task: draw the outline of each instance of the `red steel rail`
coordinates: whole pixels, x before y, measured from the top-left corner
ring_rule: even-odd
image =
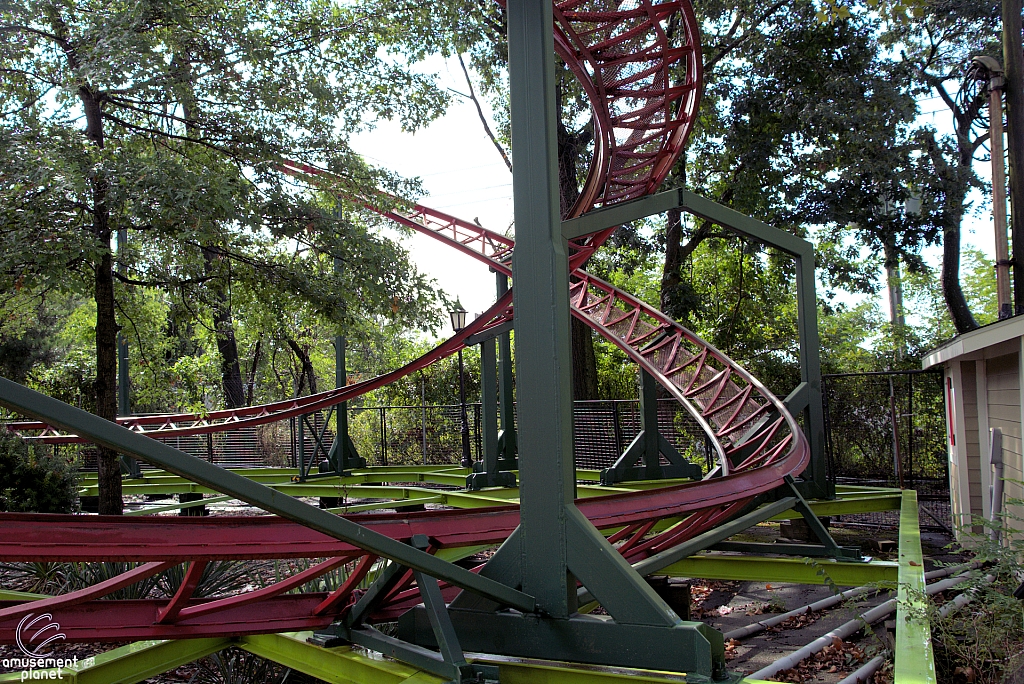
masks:
[[[0,601],[0,643],[13,641],[17,623],[24,615],[45,610],[57,615],[69,640],[80,641],[232,635],[317,628],[333,622],[355,598],[359,582],[380,567],[380,559],[357,548],[292,522],[274,518],[124,518],[0,514],[0,561],[124,561],[142,564],[100,585],[38,602]],[[778,486],[784,476],[801,472],[808,460],[808,447],[800,428],[781,402],[734,362],[657,310],[579,269],[613,231],[606,230],[573,241],[571,258],[573,314],[615,343],[680,401],[709,434],[724,466],[720,476],[703,481],[577,501],[580,510],[600,529],[613,530],[611,538],[625,557],[634,562],[684,541],[730,517],[758,494]],[[595,138],[593,159],[585,186],[569,216],[655,192],[679,155],[696,116],[702,75],[696,22],[688,0],[638,0],[629,8],[610,10],[595,0],[555,2],[555,43],[558,54],[577,77],[593,104]],[[198,434],[281,420],[328,407],[398,379],[462,348],[468,337],[512,318],[511,292],[467,328],[408,366],[371,380],[311,396],[259,406],[207,413],[118,418],[123,426],[156,437]],[[500,543],[517,527],[519,515],[515,505],[469,511],[436,511],[351,516],[361,524],[398,540],[426,534],[433,550]],[[410,210],[381,209],[384,215],[426,233],[507,273],[514,240],[417,204]],[[213,599],[194,597],[199,578],[209,562],[269,559],[319,559],[306,570],[257,590]],[[134,600],[96,600],[181,562],[190,563],[183,582],[172,598]],[[376,619],[388,619],[421,600],[409,574],[391,593]],[[37,422],[9,424],[9,428],[47,442],[78,441]],[[332,591],[299,591],[305,583],[344,567],[348,578]],[[288,162],[286,171],[324,178],[314,167]],[[676,520],[662,532],[651,534],[657,521]],[[449,599],[457,589],[442,587]]]

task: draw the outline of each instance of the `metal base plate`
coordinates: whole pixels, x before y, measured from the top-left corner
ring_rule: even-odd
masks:
[[[719,632],[699,622],[683,622],[674,627],[621,624],[600,616],[576,615],[568,619],[551,619],[510,611],[497,613],[452,609],[448,610],[463,650],[524,658],[578,662],[601,665],[678,672],[718,681],[728,679],[725,667],[723,638]],[[402,615],[398,623],[398,638],[428,648],[437,648],[426,610],[420,605]]]

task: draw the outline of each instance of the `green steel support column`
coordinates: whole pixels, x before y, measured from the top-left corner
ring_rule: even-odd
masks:
[[[498,431],[498,409],[496,355],[496,339],[490,338],[480,342],[481,383],[482,436],[483,460],[473,464],[473,473],[466,477],[466,487],[471,490],[477,490],[485,487],[502,486],[515,486],[516,480],[514,473],[500,471]]]
[[[692,676],[726,677],[722,635],[701,623],[683,622],[575,506],[570,337],[570,318],[567,247],[559,220],[553,27],[553,8],[550,0],[510,0],[507,4],[512,132],[514,205],[517,235],[513,264],[519,425],[520,525],[481,571],[479,577],[497,579],[536,597],[538,616],[492,611],[488,603],[457,598],[448,609],[463,648],[470,651],[686,672]],[[413,608],[399,619],[398,634],[405,639],[429,648],[437,645],[424,607]],[[599,620],[576,614],[576,577],[603,604],[613,621]]]
[[[335,407],[337,430],[328,457],[328,464],[320,468],[320,472],[328,472],[343,473],[347,470],[365,468],[367,463],[364,458],[360,457],[356,448],[350,437],[347,410],[347,402],[342,402]],[[336,368],[336,387],[341,388],[347,386],[346,347],[346,337],[339,333],[334,339]],[[336,274],[340,274],[344,268],[340,258],[334,258],[334,269]]]
[[[567,251],[559,216],[552,6],[550,0],[514,0],[508,3],[508,26],[512,137],[516,160],[513,169],[514,207],[517,243],[513,261],[519,427],[521,498],[521,561],[523,590],[537,599],[539,608],[551,617],[566,618],[570,615],[566,511],[574,503],[573,435]]]
[[[500,427],[498,439],[499,449],[499,467],[503,470],[514,470],[518,469],[517,452],[517,442],[515,422],[513,387],[513,370],[510,333],[506,332],[498,337],[498,384],[500,415]],[[508,278],[504,273],[496,272],[496,280],[497,298],[499,299],[508,291]]]
[[[497,473],[498,452],[497,436],[498,430],[497,379],[495,340],[491,339],[480,343],[482,424],[482,448],[484,453],[485,473]]]
[[[644,435],[644,449],[643,460],[647,473],[647,479],[661,478],[660,457],[660,452],[658,440],[659,434],[657,396],[657,382],[646,370],[641,370],[640,377],[640,389],[639,396],[642,434]]]
[[[797,257],[798,330],[800,350],[801,381],[808,385],[808,402],[805,410],[807,435],[812,455],[809,465],[802,478],[811,484],[811,491],[805,493],[815,498],[832,498],[836,495],[834,485],[827,476],[826,465],[822,386],[815,278],[815,265],[813,247]]]

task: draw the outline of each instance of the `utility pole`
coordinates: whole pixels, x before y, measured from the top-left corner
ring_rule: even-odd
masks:
[[[1014,314],[1024,313],[1024,155],[1024,46],[1022,42],[1022,0],[1002,0],[1001,6],[1003,27],[1002,38],[1006,101],[1008,161],[1009,169],[1010,221],[1013,251],[1013,286]]]
[[[996,60],[987,56],[979,56],[972,59],[971,72],[977,80],[984,81],[989,97],[990,138],[992,175],[992,207],[995,241],[998,315],[1000,320],[1011,317],[1014,309],[1011,299],[1009,248],[1007,242],[1006,199],[1006,182],[1004,165],[1002,96],[1006,83],[1003,70]],[[1018,277],[1016,280],[1019,286],[1022,279]],[[1017,246],[1015,241],[1015,256],[1017,253]]]

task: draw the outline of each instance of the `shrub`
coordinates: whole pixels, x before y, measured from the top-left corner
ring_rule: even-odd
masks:
[[[973,573],[971,579],[955,588],[952,593],[965,593],[972,598],[965,606],[942,614],[935,596],[931,603],[930,615],[936,668],[939,681],[957,684],[997,684],[1008,680],[1024,663],[1024,604],[1014,596],[1024,572],[1021,562],[1024,552],[1024,539],[1020,537],[1021,521],[1016,516],[1006,513],[994,524],[980,519],[974,521],[984,534],[967,534],[973,529],[967,526],[963,533],[971,538],[976,561],[986,564],[983,570]],[[1004,543],[993,540],[988,533],[994,529],[998,530]],[[1015,500],[1010,500],[1009,504],[1020,504]]]
[[[15,435],[0,430],[0,511],[12,512],[67,513],[75,511],[77,496],[77,471],[73,464],[52,454],[49,449],[31,446]]]

